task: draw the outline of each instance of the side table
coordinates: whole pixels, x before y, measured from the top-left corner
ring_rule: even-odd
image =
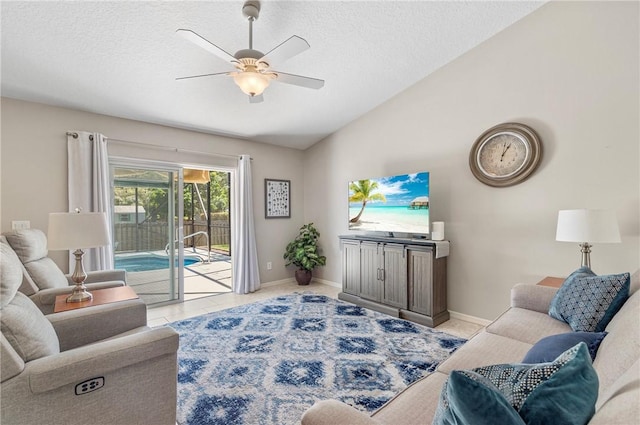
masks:
[[[546,277],[536,284],[542,286],[547,286],[556,288],[560,288],[565,279],[566,278],[550,277]]]
[[[121,286],[110,288],[102,289],[91,291],[93,297],[91,300],[72,303],[67,303],[66,299],[70,294],[64,294],[56,296],[54,309],[54,313],[78,309],[93,306],[128,300],[135,299],[139,297],[130,286]]]

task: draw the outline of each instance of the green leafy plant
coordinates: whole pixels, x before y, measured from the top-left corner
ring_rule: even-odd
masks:
[[[320,236],[320,234],[312,223],[301,226],[298,236],[287,245],[283,258],[286,260],[286,266],[293,264],[299,268],[311,271],[317,266],[325,266],[327,257],[319,255],[317,242]]]

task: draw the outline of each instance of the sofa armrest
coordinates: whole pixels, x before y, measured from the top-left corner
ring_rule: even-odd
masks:
[[[92,283],[86,283],[86,285],[85,285],[89,291],[118,287],[126,286],[125,282],[123,281],[117,280],[119,281],[104,281]]]
[[[86,284],[93,283],[112,281],[120,281],[126,283],[126,270],[122,269],[116,269],[114,270],[107,270],[93,271],[87,272],[87,277],[84,283]],[[71,274],[65,275],[70,285],[75,284],[71,278]]]
[[[146,305],[141,299],[134,299],[51,314],[46,317],[52,324],[60,341],[60,351],[66,351],[81,346],[103,340],[140,327],[147,326]]]
[[[336,400],[325,400],[317,402],[303,414],[301,421],[301,425],[337,425],[341,424],[350,425],[381,425],[381,423],[363,412],[359,411],[352,407],[346,404]]]
[[[110,372],[165,355],[177,355],[178,343],[178,334],[171,328],[166,328],[151,329],[145,332],[126,336],[74,349],[55,355],[41,358],[28,363],[25,372],[29,374],[29,385],[32,393],[43,393],[96,376],[104,375]]]
[[[36,305],[45,315],[52,314],[54,309],[55,304],[55,300],[58,295],[70,295],[73,289],[73,286],[66,286],[68,287],[63,287],[42,289],[29,297]]]
[[[548,313],[550,304],[558,289],[551,287],[539,285],[525,284],[516,284],[511,291],[511,307],[515,307],[544,313]]]

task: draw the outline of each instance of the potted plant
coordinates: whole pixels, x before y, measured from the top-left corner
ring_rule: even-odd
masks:
[[[295,278],[299,285],[308,285],[312,277],[312,270],[317,266],[326,264],[326,257],[318,254],[318,247],[317,242],[320,234],[312,223],[301,226],[298,236],[292,241],[287,246],[283,257],[286,261],[286,267],[292,264],[298,267],[295,273]]]

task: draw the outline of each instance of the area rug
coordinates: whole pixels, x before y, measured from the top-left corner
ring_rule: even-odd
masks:
[[[413,323],[369,310],[321,295],[307,294],[291,294],[168,324],[180,334],[178,386],[178,424],[184,425],[297,425],[304,411],[318,400],[333,398],[347,403],[360,410],[370,412],[378,408],[412,382],[430,373],[466,340]]]

